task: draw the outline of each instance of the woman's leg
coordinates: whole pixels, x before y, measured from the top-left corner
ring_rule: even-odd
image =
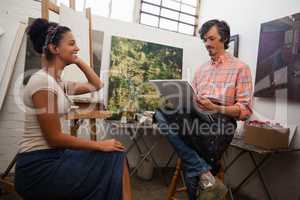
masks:
[[[124,164],[122,184],[123,186],[123,200],[132,200],[131,188],[130,181],[129,172],[128,168],[127,161],[128,160],[124,159]]]

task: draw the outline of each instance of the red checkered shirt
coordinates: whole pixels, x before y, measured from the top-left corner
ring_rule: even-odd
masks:
[[[232,56],[227,52],[222,55],[216,61],[212,61],[212,60],[205,64],[196,68],[196,70],[192,85],[197,95],[210,99],[212,102],[227,106],[236,105],[240,106],[240,114],[239,119],[243,120],[248,118],[252,113],[252,80],[250,68],[244,63],[238,59]]]

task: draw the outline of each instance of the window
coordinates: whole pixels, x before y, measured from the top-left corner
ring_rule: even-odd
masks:
[[[159,28],[191,35],[195,35],[197,27],[198,21],[199,0],[141,0],[140,11],[140,17],[139,19],[141,24],[143,24]]]
[[[75,3],[76,3],[75,7],[77,11],[82,11],[86,8],[91,8],[91,13],[94,15],[102,16],[114,19],[118,19],[124,21],[133,22],[135,0],[76,0]],[[69,5],[69,0],[55,0],[58,5],[61,3],[67,6]]]
[[[58,5],[62,4],[68,7],[69,7],[69,0],[56,0],[56,4]]]

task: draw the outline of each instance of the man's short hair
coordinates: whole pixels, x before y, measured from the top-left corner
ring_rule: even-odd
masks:
[[[230,28],[226,22],[224,21],[222,21],[215,19],[211,20],[210,20],[203,24],[199,31],[200,37],[203,41],[206,33],[214,26],[216,26],[218,29],[219,35],[221,36],[221,40],[224,44],[224,48],[227,49],[228,49],[229,45],[228,45],[230,41]]]

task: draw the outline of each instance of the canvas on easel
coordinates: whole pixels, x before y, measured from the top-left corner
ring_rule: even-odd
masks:
[[[59,15],[60,25],[64,25],[70,27],[77,41],[77,43],[80,49],[81,54],[81,58],[84,59],[93,69],[93,58],[91,55],[93,54],[92,35],[92,30],[91,9],[86,7],[85,14],[75,11],[75,0],[70,0],[70,8],[62,5],[60,7],[48,0],[42,0],[42,16],[45,20],[49,18],[49,9]],[[87,81],[87,80],[83,73],[78,67],[71,66],[67,66],[64,70],[62,75],[62,79],[66,81],[70,80],[74,81],[83,82]],[[93,97],[93,93],[89,93],[91,94],[78,95],[84,97]]]
[[[0,38],[3,34],[4,35],[5,32],[4,27],[3,29],[1,25],[0,27]]]
[[[60,13],[59,17],[60,25],[69,27],[71,29],[76,41],[77,46],[81,49],[78,53],[80,58],[81,58],[87,63],[89,63],[90,59],[89,48],[89,23],[87,18],[84,14],[80,12],[76,12],[76,11],[61,4],[60,9]],[[63,72],[63,79],[73,81],[86,82],[87,80],[84,74],[78,67],[73,64],[71,65],[66,67]]]
[[[7,30],[7,34],[3,35],[4,36],[0,38],[0,52],[2,52],[0,55],[0,106],[0,110],[1,110],[9,85],[15,66],[15,64],[22,41],[25,32],[26,26],[26,25],[14,20],[14,24],[9,20],[5,20],[0,18],[0,24],[5,26]]]

